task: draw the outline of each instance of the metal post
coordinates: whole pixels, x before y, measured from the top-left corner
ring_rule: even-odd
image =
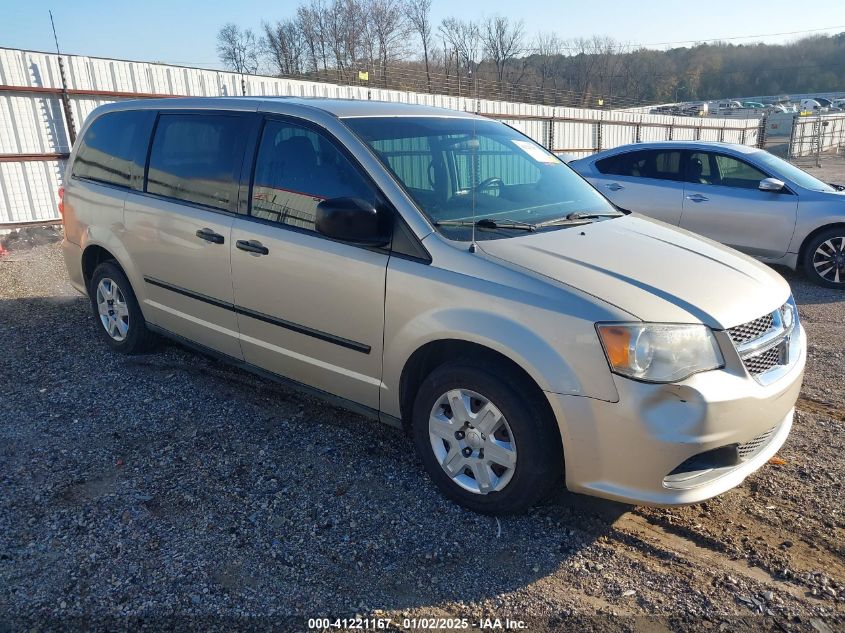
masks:
[[[791,128],[786,157],[788,158],[792,158],[794,153],[794,148],[796,137],[796,131],[799,124],[799,115],[793,115],[792,124],[792,128]]]
[[[61,97],[66,121],[68,136],[71,146],[75,143],[76,137],[75,125],[69,97],[63,59],[61,55],[54,23],[51,11],[48,11],[50,18],[55,40],[58,58],[58,62],[62,87]]]
[[[821,117],[821,113],[819,113],[817,122],[816,151],[816,167],[821,167],[820,157],[822,141],[822,129],[823,129]]]
[[[761,149],[765,149],[766,140],[767,124],[767,116],[763,116],[760,121],[758,132],[757,147]]]
[[[596,152],[602,151],[602,121],[600,118],[597,122],[597,147]]]

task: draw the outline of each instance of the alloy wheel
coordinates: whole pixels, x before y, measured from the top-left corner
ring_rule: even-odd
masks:
[[[837,236],[822,242],[816,250],[813,256],[812,264],[817,274],[826,281],[838,284],[845,284],[845,236]]]

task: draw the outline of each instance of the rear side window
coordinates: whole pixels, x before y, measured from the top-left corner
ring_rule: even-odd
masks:
[[[239,178],[243,159],[244,141],[247,133],[245,119],[237,115],[193,114],[161,114],[157,124],[151,149],[146,192],[228,211],[236,211]]]
[[[138,110],[107,113],[97,118],[89,127],[80,142],[72,168],[72,177],[81,178],[118,186],[140,189],[142,181],[151,124],[154,113],[150,111]]]
[[[681,166],[681,152],[677,150],[645,150],[620,154],[603,159],[596,162],[596,167],[601,174],[682,181]]]
[[[339,197],[356,197],[376,204],[375,192],[356,168],[325,136],[308,128],[287,122],[268,120],[263,131],[256,163],[252,195],[251,216],[309,230],[315,230],[316,207],[322,200]]]

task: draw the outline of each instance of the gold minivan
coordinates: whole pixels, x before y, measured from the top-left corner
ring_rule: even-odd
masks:
[[[472,510],[489,513],[519,512],[564,483],[572,491],[634,503],[667,505],[699,502],[734,487],[776,453],[789,433],[805,364],[806,340],[789,287],[777,273],[743,254],[651,219],[620,211],[546,149],[507,125],[462,112],[412,105],[366,101],[261,98],[134,100],[100,107],[89,116],[71,153],[62,198],[65,258],[72,285],[89,296],[101,338],[119,353],[141,353],[161,334],[407,430],[433,482],[450,498]]]

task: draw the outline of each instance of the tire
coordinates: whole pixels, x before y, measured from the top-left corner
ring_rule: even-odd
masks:
[[[473,360],[459,360],[441,365],[424,380],[416,395],[412,416],[412,434],[417,452],[433,482],[446,497],[466,508],[479,513],[504,515],[522,512],[544,498],[555,485],[562,485],[563,461],[561,441],[556,423],[536,387],[512,371],[498,372],[492,367]],[[444,402],[455,402],[458,415]],[[515,465],[511,468],[502,465],[512,460]],[[495,422],[498,411],[504,422]],[[445,462],[456,474],[447,473]],[[460,422],[469,418],[469,426]]]
[[[815,236],[806,246],[803,264],[805,272],[809,279],[820,286],[845,290],[845,227],[834,227]]]
[[[113,260],[100,263],[93,273],[89,286],[89,294],[97,331],[103,340],[114,350],[129,355],[142,353],[150,349],[155,341],[155,335],[147,329],[143,315],[131,285],[121,268]]]

